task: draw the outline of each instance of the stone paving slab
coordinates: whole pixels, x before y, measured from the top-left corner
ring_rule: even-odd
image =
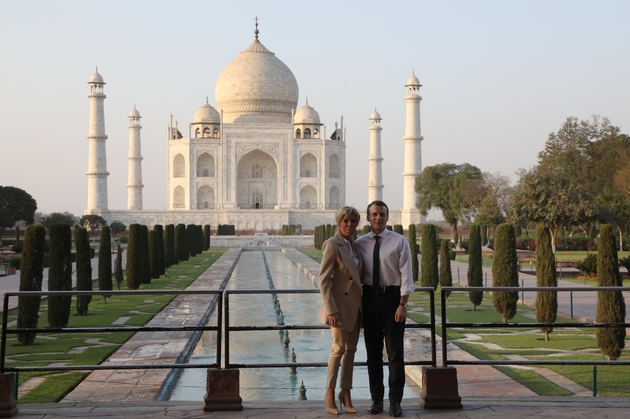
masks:
[[[200,402],[160,402],[142,403],[138,402],[56,403],[19,405],[19,419],[41,419],[74,418],[108,419],[181,418],[229,419],[316,419],[334,417],[326,413],[322,401],[280,402],[243,402],[243,411],[227,412],[204,412]],[[420,406],[418,399],[405,399],[402,405],[404,418],[430,418],[483,419],[487,418],[510,419],[529,417],[540,419],[584,418],[582,419],[619,418],[627,418],[630,414],[630,402],[629,398],[555,397],[471,397],[462,399],[463,408],[459,410],[428,410]],[[383,414],[371,415],[366,412],[371,401],[358,400],[353,403],[359,412],[346,417],[359,418],[383,418],[388,417],[386,404]]]

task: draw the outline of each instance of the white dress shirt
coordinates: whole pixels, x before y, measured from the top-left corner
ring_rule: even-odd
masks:
[[[378,235],[382,238],[379,240],[380,256],[380,284],[376,286],[401,286],[401,295],[410,295],[415,289],[412,276],[412,268],[410,247],[406,237],[386,229]],[[356,244],[362,256],[364,265],[363,274],[363,283],[367,285],[372,285],[372,281],[373,253],[375,241],[373,231],[356,239]]]

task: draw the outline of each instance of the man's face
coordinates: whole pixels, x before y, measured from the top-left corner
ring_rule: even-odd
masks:
[[[369,214],[368,221],[372,229],[373,233],[379,234],[385,229],[388,219],[388,211],[386,207],[378,205],[372,205],[369,209]]]

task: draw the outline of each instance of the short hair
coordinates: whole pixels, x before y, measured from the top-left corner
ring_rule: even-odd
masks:
[[[370,207],[374,205],[385,207],[387,211],[387,215],[389,215],[389,209],[386,203],[380,200],[374,200],[376,201],[372,201],[367,207],[367,216],[369,220],[370,214]]]
[[[360,220],[360,215],[359,211],[355,208],[350,206],[343,206],[336,211],[335,216],[335,220],[338,225],[343,219],[349,215],[353,215],[357,218],[357,222],[361,221]]]

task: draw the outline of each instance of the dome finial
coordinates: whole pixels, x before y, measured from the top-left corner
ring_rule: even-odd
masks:
[[[206,104],[210,104],[208,102],[208,95],[206,95]]]
[[[256,15],[255,20],[255,32],[254,30],[255,35],[255,39],[258,40],[258,36],[259,32],[258,27],[258,19]]]
[[[308,105],[308,97],[306,97],[306,105]]]

